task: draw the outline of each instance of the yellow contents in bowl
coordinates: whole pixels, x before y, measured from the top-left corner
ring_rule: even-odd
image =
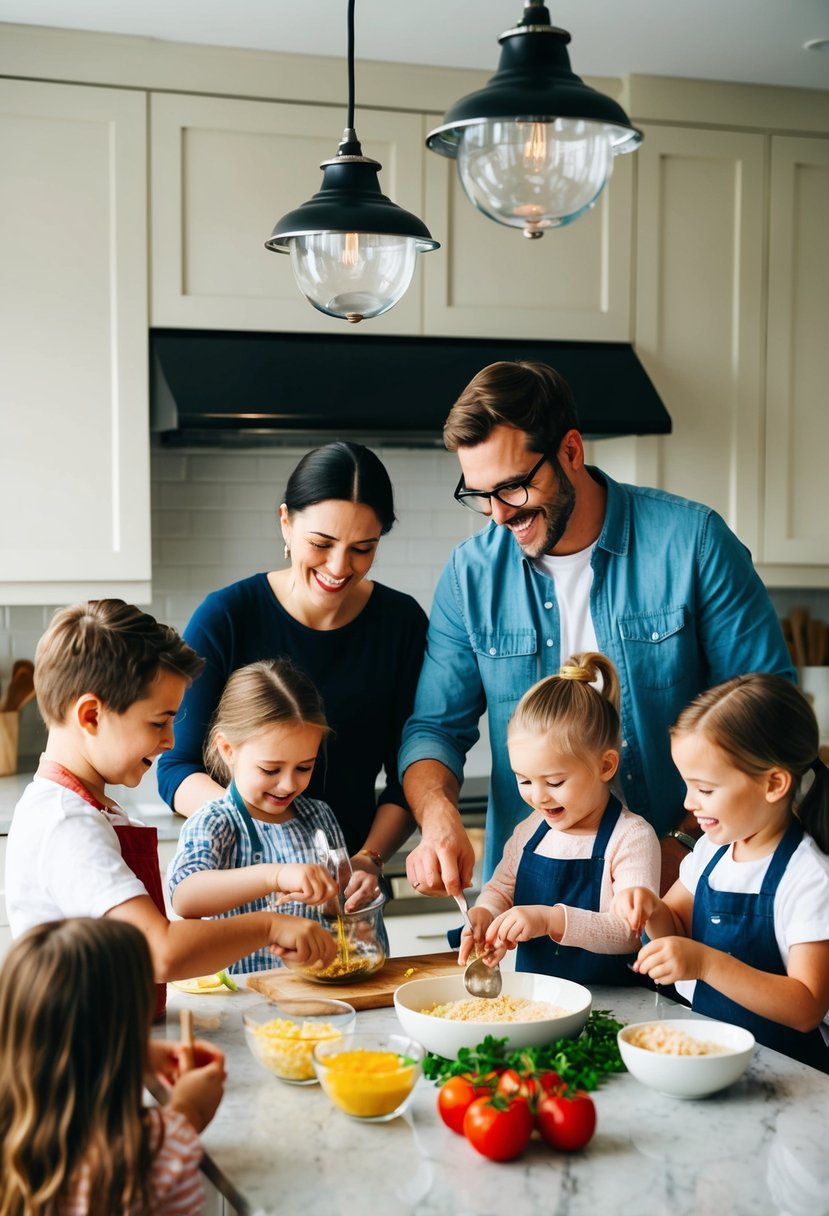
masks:
[[[417,1067],[396,1053],[388,1051],[352,1050],[326,1056],[324,1060],[325,1068],[321,1075],[321,1083],[335,1105],[350,1115],[361,1117],[375,1117],[389,1114],[404,1102],[412,1089],[417,1077]]]
[[[261,1062],[281,1077],[292,1080],[313,1080],[315,1076],[312,1058],[313,1048],[318,1041],[341,1038],[341,1032],[329,1023],[308,1021],[296,1023],[286,1019],[277,1018],[251,1029],[257,1043],[257,1055]]]

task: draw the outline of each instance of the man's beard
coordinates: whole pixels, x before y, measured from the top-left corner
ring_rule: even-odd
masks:
[[[512,524],[532,514],[542,518],[546,526],[542,539],[527,546],[521,545],[522,551],[526,556],[532,559],[551,553],[563,537],[575,507],[576,499],[575,489],[564,474],[557,460],[551,460],[550,464],[554,471],[558,482],[556,495],[554,499],[546,504],[531,508],[529,512],[520,512],[508,522]]]

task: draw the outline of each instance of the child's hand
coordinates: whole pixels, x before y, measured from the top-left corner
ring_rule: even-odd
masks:
[[[369,858],[364,858],[362,853],[359,858],[359,865],[355,864],[356,859],[352,858],[352,875],[344,891],[345,900],[344,907],[345,912],[351,912],[375,901],[380,893],[377,868],[373,864]]]
[[[526,905],[513,907],[496,918],[489,927],[486,936],[486,945],[493,950],[501,949],[501,958],[506,950],[515,948],[518,943],[531,940],[542,936],[554,936],[559,939],[564,931],[564,917],[562,909],[557,905],[553,907],[545,905]]]
[[[181,1041],[150,1039],[148,1049],[148,1070],[170,1089],[185,1072],[190,1070],[187,1066],[187,1056],[188,1050]],[[205,1040],[198,1039],[193,1042],[192,1055],[194,1066],[198,1068],[213,1062],[220,1062],[224,1068],[224,1056],[220,1049]]]
[[[486,932],[493,919],[492,913],[485,908],[474,907],[469,910],[469,919],[472,926],[472,932],[468,926],[464,928],[461,935],[458,959],[458,965],[465,965],[469,960],[473,950],[479,958],[486,951],[485,940]]]
[[[327,900],[337,896],[337,886],[327,869],[321,865],[314,863],[286,863],[275,865],[274,889],[280,893],[276,902],[279,904],[289,902],[301,902],[312,906],[322,904]]]
[[[274,914],[272,920],[270,947],[273,953],[287,960],[305,965],[312,965],[318,962],[325,966],[334,961],[337,953],[337,947],[334,938],[316,921],[299,916],[289,916]]]
[[[648,942],[639,952],[633,969],[641,974],[647,975],[657,984],[671,984],[679,980],[694,980],[702,978],[702,974],[705,958],[708,948],[702,944],[691,939],[679,936],[665,936]]]
[[[177,1079],[170,1094],[169,1106],[183,1113],[197,1132],[201,1132],[210,1122],[222,1098],[226,1076],[223,1056],[219,1053],[220,1058],[214,1059],[209,1063],[186,1072]]]
[[[657,894],[645,887],[630,887],[617,892],[612,899],[610,911],[627,923],[634,934],[641,935],[647,922],[663,905]]]

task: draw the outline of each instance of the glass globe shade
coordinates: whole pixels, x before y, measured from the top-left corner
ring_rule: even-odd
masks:
[[[368,233],[320,232],[294,237],[290,242],[290,255],[295,278],[301,290],[312,305],[327,315],[355,321],[380,315],[394,306],[407,290],[413,277],[419,243],[415,237]]]
[[[522,229],[527,236],[541,236],[544,230],[572,223],[594,205],[612,172],[614,138],[618,130],[611,125],[576,119],[558,119],[548,122],[490,120],[465,127],[458,146],[457,163],[462,186],[473,205],[498,223]]]

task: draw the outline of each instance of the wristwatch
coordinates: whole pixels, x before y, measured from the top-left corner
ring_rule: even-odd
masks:
[[[666,838],[674,838],[686,848],[690,852],[694,851],[696,841],[689,833],[674,829],[670,831],[666,834]]]

